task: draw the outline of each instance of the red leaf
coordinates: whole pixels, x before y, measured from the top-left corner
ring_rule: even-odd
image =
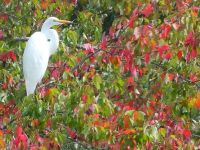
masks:
[[[0,54],[0,61],[1,61],[5,62],[7,59],[11,59],[12,61],[16,61],[16,56],[14,52],[15,51],[10,50],[12,51],[5,52]]]
[[[166,45],[163,45],[159,47],[158,47],[157,51],[158,50],[160,57],[160,58],[164,58],[161,56],[163,56],[163,52],[169,49],[169,45],[165,44]]]
[[[198,12],[200,9],[200,7],[197,6],[193,6],[192,8],[193,14],[196,18],[198,16]]]
[[[167,52],[165,56],[165,59],[169,60],[170,59],[172,54],[170,53],[172,52]]]
[[[196,99],[195,104],[194,102],[194,106],[198,109],[200,109],[200,99]]]
[[[9,51],[8,54],[8,58],[12,59],[10,60],[16,61],[16,56],[14,52],[15,51]]]
[[[172,81],[174,78],[174,74],[173,73],[169,73],[168,76],[170,81]]]
[[[133,11],[131,15],[132,18],[138,17],[137,16],[139,13],[139,11],[137,7],[133,10]]]
[[[3,31],[0,30],[0,40],[4,38],[4,34]]]
[[[191,136],[191,131],[188,129],[184,129],[183,132],[183,136],[184,134],[185,138],[190,138]]]
[[[51,127],[52,123],[52,122],[49,118],[46,123],[46,128]]]
[[[102,37],[101,48],[103,50],[105,50],[107,47],[107,42],[105,34],[105,32]]]
[[[115,143],[117,144],[109,144],[109,149],[111,150],[115,150],[120,149],[121,145],[120,143]]]
[[[22,142],[24,147],[27,147],[28,145],[27,141],[28,142],[27,136],[25,134],[21,134],[19,138]]]
[[[132,85],[134,82],[133,77],[130,76],[130,78],[129,76],[127,80],[128,84],[128,85]]]
[[[144,56],[144,60],[146,64],[148,64],[150,60],[150,53],[146,53]]]
[[[162,24],[161,27],[162,33],[161,31],[160,38],[167,38],[169,34],[170,30],[171,32],[171,27],[170,26],[166,24]]]
[[[137,71],[138,73],[138,69],[134,66],[131,66],[130,68],[131,74],[135,77],[139,76],[138,75]]]
[[[189,32],[186,37],[184,43],[185,46],[192,45],[196,44],[195,43],[194,33],[193,32]]]
[[[36,135],[36,137],[35,137],[37,142],[42,143],[44,142],[44,138],[40,137],[42,136]]]
[[[190,79],[193,83],[194,82],[198,81],[198,79],[196,75],[192,73],[190,73]]]
[[[75,5],[77,5],[77,1],[79,0],[72,0],[72,3]]]
[[[30,147],[30,150],[38,150],[38,146],[33,145],[33,146]]]
[[[59,78],[60,74],[59,70],[58,69],[54,69],[51,73],[51,77],[55,78],[55,79]]]
[[[197,51],[194,49],[192,49],[191,54],[191,58],[193,59],[197,57]]]
[[[6,82],[2,84],[2,90],[7,90],[8,88],[8,84]]]
[[[179,60],[181,59],[182,55],[182,51],[180,49],[177,53],[177,56]]]
[[[67,132],[72,139],[75,139],[77,137],[76,132],[71,129],[72,128],[67,127]]]
[[[147,17],[152,13],[154,9],[152,5],[151,4],[147,4],[144,9],[143,9],[141,13]]]
[[[18,126],[16,129],[16,137],[13,141],[13,142],[14,145],[12,145],[16,148],[20,148],[21,150],[22,147],[26,149],[27,149],[28,145],[28,139],[26,135],[26,134],[23,133],[23,130],[21,126]]]
[[[81,100],[85,103],[87,102],[88,96],[84,94],[81,96]]]
[[[39,92],[41,95],[43,97],[47,96],[48,92],[49,89],[46,87],[41,87],[43,88],[39,89]]]
[[[159,47],[158,48],[159,53],[161,51],[165,51],[169,49],[169,45],[168,44],[164,44],[166,45],[163,45]]]
[[[83,45],[84,48],[87,54],[90,53],[94,53],[94,49],[92,45],[89,43],[87,43]]]
[[[129,23],[128,24],[130,28],[133,28],[134,26],[134,18],[132,16],[129,20]]]
[[[78,71],[76,69],[73,74],[76,78],[78,75]]]
[[[148,150],[152,149],[153,145],[150,141],[147,141],[145,145],[145,146],[147,150],[150,149]]]
[[[191,56],[190,53],[187,53],[185,57],[186,62],[187,61],[190,61],[191,60]]]
[[[21,135],[23,131],[22,127],[20,126],[19,125],[16,129],[16,135],[17,137]]]
[[[113,28],[111,27],[109,30],[109,34],[111,38],[114,38],[115,33],[114,32]]]
[[[55,10],[54,10],[56,14],[62,13],[61,12],[61,11],[60,7],[56,7]]]

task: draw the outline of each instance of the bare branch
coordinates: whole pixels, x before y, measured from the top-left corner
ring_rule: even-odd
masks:
[[[13,39],[15,40],[14,41],[18,42],[23,41],[28,41],[29,37],[17,37]]]

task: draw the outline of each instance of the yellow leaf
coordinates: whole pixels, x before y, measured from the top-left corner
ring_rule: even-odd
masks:
[[[0,140],[0,149],[6,149],[6,145],[4,141],[1,139]]]

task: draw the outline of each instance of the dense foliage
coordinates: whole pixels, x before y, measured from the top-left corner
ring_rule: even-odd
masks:
[[[13,149],[58,149],[62,147],[73,148],[122,149],[198,149],[200,144],[200,85],[199,81],[200,73],[200,0],[70,0],[43,0],[39,1],[35,0],[30,1],[26,0],[0,0],[0,149],[8,148]],[[73,24],[56,28],[59,33],[61,39],[58,52],[50,58],[49,66],[44,78],[38,87],[35,95],[25,96],[25,88],[22,71],[22,57],[25,44],[23,37],[28,37],[34,32],[40,30],[42,23],[50,16],[55,16],[61,19],[73,20]]]

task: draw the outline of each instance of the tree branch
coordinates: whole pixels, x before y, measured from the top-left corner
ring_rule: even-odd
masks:
[[[96,54],[101,51],[101,49],[97,49],[94,53],[91,53],[86,56],[73,68],[72,69],[71,71],[72,73],[76,70],[88,59]]]
[[[22,41],[28,41],[29,37],[16,37],[16,39],[15,37],[13,41],[19,42]]]
[[[200,89],[200,87],[197,83],[199,82],[199,80],[195,82],[190,81],[189,79],[185,78],[181,75],[179,73],[179,78],[183,80],[181,81],[183,81],[189,84],[195,85],[197,89]],[[165,67],[160,64],[153,63],[155,66],[165,71],[167,70]]]

